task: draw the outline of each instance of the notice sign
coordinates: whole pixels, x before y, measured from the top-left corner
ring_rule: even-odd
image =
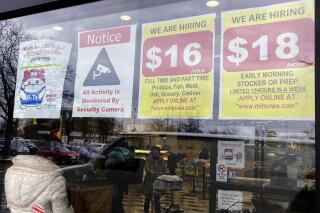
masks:
[[[240,202],[243,202],[243,193],[238,191],[232,191],[218,190],[218,209],[222,209],[226,210],[227,209],[231,211],[241,211],[243,207],[242,208],[243,204]]]
[[[59,118],[61,109],[62,96],[66,71],[72,45],[68,43],[45,39],[40,40],[36,40],[21,42],[19,48],[19,58],[17,70],[17,75],[15,95],[14,114],[14,118]]]
[[[227,182],[227,178],[228,170],[226,165],[217,163],[216,168],[216,181],[223,182]]]
[[[78,59],[75,84],[75,93],[73,109],[73,117],[114,117],[127,118],[131,117],[131,111],[135,54],[135,47],[136,25],[82,32],[78,34],[79,39],[78,52]]]
[[[218,163],[226,165],[227,167],[240,168],[244,168],[245,166],[245,142],[239,141],[219,141],[218,144]]]
[[[139,118],[164,118],[168,117],[185,118],[212,118],[213,88],[213,82],[214,31],[214,26],[215,14],[178,19],[168,21],[151,23],[142,25],[142,51],[141,62],[140,85],[139,108]]]
[[[314,72],[315,68],[314,61],[315,42],[314,31],[315,30],[313,1],[299,1],[297,2],[242,10],[223,12],[222,17],[221,67],[220,90],[220,106],[219,118],[224,119],[263,119],[284,120],[288,119],[305,120],[314,120],[315,107],[314,96]]]

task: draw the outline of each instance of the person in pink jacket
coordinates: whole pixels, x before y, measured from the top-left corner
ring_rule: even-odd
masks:
[[[13,158],[13,165],[7,171],[5,177],[5,192],[8,206],[10,209],[11,213],[74,213],[73,209],[71,205],[69,205],[65,180],[62,174],[62,170],[54,163],[44,158],[36,156],[26,155],[21,155]]]

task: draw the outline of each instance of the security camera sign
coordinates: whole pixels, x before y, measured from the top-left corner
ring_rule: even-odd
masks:
[[[81,32],[78,35],[78,59],[75,84],[74,96],[73,117],[114,117],[127,118],[131,117],[131,112],[134,68],[135,52],[135,47],[136,25],[125,26]]]

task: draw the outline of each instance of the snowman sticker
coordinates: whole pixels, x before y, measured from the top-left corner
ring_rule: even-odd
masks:
[[[27,107],[36,107],[37,109],[41,109],[42,107],[43,98],[45,93],[46,88],[45,83],[45,79],[44,75],[45,73],[44,69],[34,69],[30,70],[25,70],[24,73],[24,77],[21,84],[20,91],[20,98],[21,108],[24,109]]]

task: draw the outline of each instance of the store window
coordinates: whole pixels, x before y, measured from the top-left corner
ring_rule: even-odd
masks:
[[[287,0],[240,1],[236,0],[221,1],[189,0],[183,1],[107,0],[0,21],[0,114],[1,118],[0,147],[2,152],[1,167],[1,212],[68,212],[110,212],[114,213],[165,212],[242,212],[273,213],[314,212],[316,195],[315,112],[315,33],[314,0],[293,1]]]

